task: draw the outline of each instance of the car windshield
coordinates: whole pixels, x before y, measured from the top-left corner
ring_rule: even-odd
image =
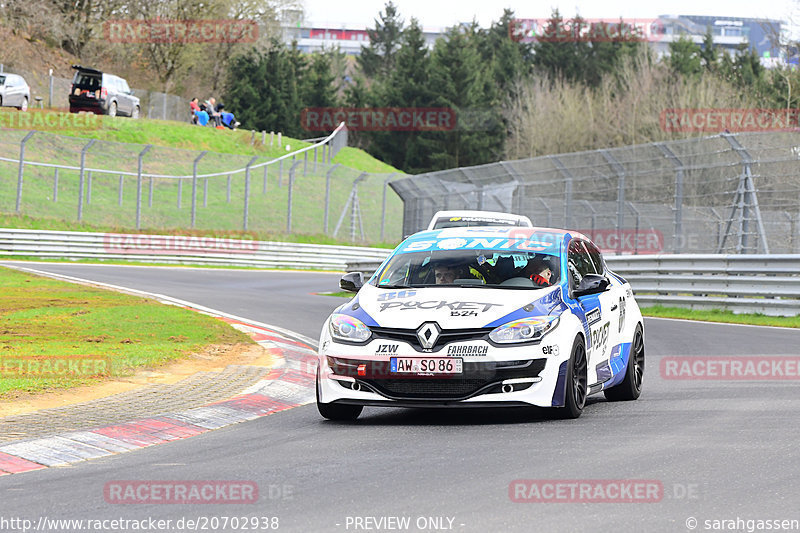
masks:
[[[471,287],[536,289],[551,286],[558,283],[560,272],[560,261],[556,255],[526,251],[508,250],[434,250],[428,251],[395,254],[374,280],[373,284],[382,288],[441,286],[439,287]]]

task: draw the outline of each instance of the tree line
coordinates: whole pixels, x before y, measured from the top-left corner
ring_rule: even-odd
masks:
[[[404,21],[395,4],[388,2],[368,32],[370,40],[352,66],[338,49],[304,56],[294,47],[275,42],[268,51],[253,51],[233,59],[229,64],[227,100],[250,128],[282,130],[291,135],[312,136],[301,126],[301,111],[308,107],[387,108],[450,108],[459,115],[458,127],[443,131],[355,131],[350,138],[381,160],[410,173],[476,165],[497,160],[669,139],[689,135],[684,132],[666,131],[659,121],[663,109],[702,107],[750,107],[781,108],[797,106],[799,76],[797,70],[764,68],[755,52],[744,42],[733,55],[715,47],[710,27],[701,46],[683,37],[669,44],[669,55],[659,59],[643,39],[540,39],[532,44],[512,38],[514,13],[505,9],[500,19],[484,30],[473,23],[452,27],[429,48],[418,20]],[[556,9],[547,22],[547,30],[584,21],[577,16],[567,21]]]

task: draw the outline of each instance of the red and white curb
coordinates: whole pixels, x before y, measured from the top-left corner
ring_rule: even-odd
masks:
[[[269,349],[278,360],[266,377],[234,397],[183,411],[135,421],[82,431],[77,431],[0,446],[0,475],[13,474],[55,466],[64,466],[83,461],[183,439],[240,422],[251,420],[312,402],[315,397],[314,387],[317,359],[316,352],[312,347],[313,341],[279,328],[262,324],[186,302],[157,295],[160,300],[214,315],[252,336],[255,341]],[[295,337],[309,342],[300,342],[289,337]],[[155,295],[134,291],[151,297]],[[74,281],[89,281],[70,278]]]

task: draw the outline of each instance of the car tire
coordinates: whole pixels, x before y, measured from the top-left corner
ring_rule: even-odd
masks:
[[[138,119],[140,114],[140,108],[139,106],[135,106],[132,111],[131,116],[132,119]]]
[[[316,401],[318,410],[321,416],[329,420],[338,421],[352,421],[358,418],[363,409],[363,406],[342,404],[327,404],[321,403],[319,399],[320,383],[319,369],[316,378]]]
[[[635,331],[627,364],[625,377],[621,383],[604,391],[605,398],[610,401],[629,401],[638,399],[641,393],[643,375],[644,371],[645,355],[642,325],[638,324]]]
[[[556,414],[558,418],[565,419],[576,419],[580,417],[583,411],[587,395],[587,358],[585,344],[582,337],[577,336],[574,342],[570,357],[568,361],[567,368],[565,388],[565,398],[564,407],[556,409]]]
[[[3,100],[1,95],[0,97],[0,106],[1,108],[3,104]]]
[[[29,98],[25,97],[22,102],[19,108],[20,111],[26,112],[28,109],[28,99]]]
[[[117,115],[117,104],[114,100],[109,106],[108,112],[108,116],[112,117],[116,117]]]

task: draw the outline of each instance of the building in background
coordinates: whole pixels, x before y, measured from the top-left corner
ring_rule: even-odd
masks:
[[[653,39],[650,44],[659,55],[669,54],[669,43],[683,36],[701,45],[708,28],[711,29],[715,46],[736,55],[738,46],[743,42],[749,43],[750,48],[754,48],[766,67],[778,66],[792,59],[787,56],[785,48],[780,45],[784,23],[780,20],[714,16],[660,15],[659,22],[662,38]]]
[[[656,54],[660,56],[668,55],[670,42],[677,40],[683,36],[702,46],[707,27],[711,29],[715,46],[732,54],[736,54],[742,42],[748,43],[758,54],[765,66],[772,67],[797,62],[796,48],[779,45],[785,40],[786,24],[780,20],[714,16],[674,15],[662,15],[657,18],[635,21],[637,25],[644,22],[643,34]],[[361,47],[370,45],[367,28],[340,23],[335,27],[311,24],[294,19],[290,24],[284,23],[283,32],[284,40],[288,45],[295,39],[301,51],[309,53],[337,46],[348,55],[360,55]],[[547,25],[547,19],[517,19],[515,27],[516,33],[510,37],[526,42],[534,42],[537,35],[541,35]],[[444,35],[446,28],[424,28],[423,33],[429,48],[433,47],[436,40]],[[614,19],[608,19],[611,24]]]

